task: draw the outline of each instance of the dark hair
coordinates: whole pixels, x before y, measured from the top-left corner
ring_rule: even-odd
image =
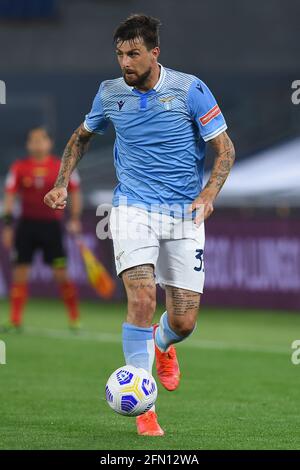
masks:
[[[160,20],[153,17],[140,14],[131,14],[126,20],[121,23],[115,31],[113,36],[114,44],[116,44],[119,42],[132,41],[139,38],[143,39],[144,43],[148,50],[150,50],[160,45],[159,28],[161,24]]]
[[[27,130],[27,139],[30,138],[32,132],[39,131],[43,131],[52,141],[53,139],[53,137],[51,132],[47,126],[41,125],[36,125]]]

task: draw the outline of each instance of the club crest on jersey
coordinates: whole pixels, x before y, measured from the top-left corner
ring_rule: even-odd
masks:
[[[159,101],[163,103],[166,110],[171,110],[172,108],[172,102],[175,98],[175,96],[170,96],[172,97],[160,98]]]
[[[117,103],[119,107],[119,111],[121,111],[123,106],[124,106],[125,102],[126,101],[121,100],[117,102]]]

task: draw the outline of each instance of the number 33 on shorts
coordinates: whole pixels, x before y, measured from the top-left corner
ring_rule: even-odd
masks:
[[[204,272],[204,260],[203,258],[204,254],[204,250],[202,249],[196,249],[195,257],[198,261],[199,265],[198,263],[194,268],[195,271],[200,272]]]

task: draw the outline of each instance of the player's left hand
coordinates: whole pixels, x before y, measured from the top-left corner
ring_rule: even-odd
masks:
[[[66,227],[66,228],[69,233],[70,234],[74,236],[79,235],[81,234],[82,230],[82,225],[80,220],[78,219],[72,219],[72,218],[67,222]]]
[[[211,215],[214,209],[213,204],[215,198],[215,194],[208,189],[204,189],[199,195],[193,202],[189,208],[188,212],[190,213],[194,210],[196,210],[196,216],[193,222],[198,226]]]

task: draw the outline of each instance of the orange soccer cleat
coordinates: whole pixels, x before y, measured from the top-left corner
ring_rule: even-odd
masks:
[[[160,426],[157,420],[157,414],[153,411],[149,411],[141,415],[136,418],[137,431],[139,435],[148,436],[161,436],[165,435],[163,430]]]
[[[180,380],[180,371],[175,348],[172,344],[166,352],[162,352],[155,344],[156,365],[158,377],[162,385],[169,391],[173,391],[178,388]],[[156,330],[159,326],[157,323],[154,327],[154,338]]]

